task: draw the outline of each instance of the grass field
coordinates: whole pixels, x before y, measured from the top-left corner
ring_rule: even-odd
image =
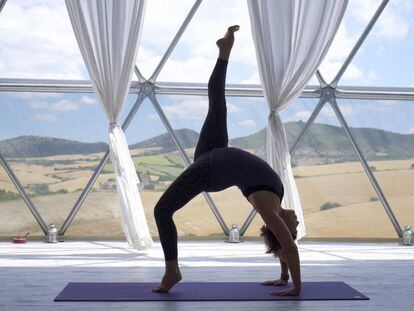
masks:
[[[307,237],[367,237],[374,238],[395,237],[395,232],[359,161],[338,164],[303,166],[295,167],[293,170],[300,195],[307,229]],[[9,159],[9,163],[47,223],[54,223],[60,227],[70,211],[93,172],[103,154],[73,155],[17,160]],[[66,235],[123,236],[115,190],[103,190],[100,186],[115,178],[109,162],[104,168],[104,174],[100,175],[93,189],[67,231]],[[414,189],[413,185],[414,179],[413,159],[394,161],[375,161],[368,164],[374,168],[374,174],[378,181],[401,225],[414,223]],[[204,236],[222,234],[220,227],[203,196],[199,195],[184,208],[177,212],[174,217],[180,237],[187,235]],[[176,177],[186,166],[177,152],[155,155],[144,155],[153,150],[133,150],[132,155],[138,172],[149,172],[152,182],[157,183],[161,178],[167,183]],[[21,199],[0,202],[0,235],[14,235],[30,231],[38,235],[42,234],[32,215]],[[237,188],[233,187],[224,191],[211,194],[227,225],[236,224],[241,226],[252,208]],[[140,190],[151,233],[157,235],[153,214],[153,207],[163,192],[159,191]],[[0,168],[0,188],[6,191],[17,192],[2,167]],[[257,236],[259,227],[263,224],[258,215],[247,231],[247,236]],[[338,207],[321,210],[321,205],[335,203]],[[37,192],[36,184],[47,188],[47,194]],[[63,189],[66,193],[55,193]],[[187,150],[190,156],[193,150]]]

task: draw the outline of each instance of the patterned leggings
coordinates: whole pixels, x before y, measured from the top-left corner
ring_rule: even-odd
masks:
[[[209,109],[201,131],[199,139],[194,155],[194,162],[181,174],[177,178],[168,188],[161,197],[155,206],[154,213],[161,243],[166,261],[177,259],[177,231],[173,219],[173,214],[200,193],[208,190],[211,171],[208,157],[204,157],[199,158],[202,154],[216,148],[227,147],[228,143],[227,124],[227,113],[225,97],[225,82],[227,66],[228,62],[219,58],[210,77],[208,85]]]

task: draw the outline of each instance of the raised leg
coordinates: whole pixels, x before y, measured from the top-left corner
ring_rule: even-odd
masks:
[[[225,97],[225,83],[228,60],[234,40],[234,32],[238,30],[240,26],[231,26],[228,30],[225,36],[217,41],[217,44],[219,48],[219,57],[209,80],[208,86],[209,108],[205,121],[202,127],[198,143],[194,155],[194,162],[202,154],[215,148],[227,147],[228,143],[227,122],[227,111]]]

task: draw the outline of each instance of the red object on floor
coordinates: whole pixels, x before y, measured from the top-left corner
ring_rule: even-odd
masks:
[[[22,237],[13,237],[12,243],[23,244],[27,242],[26,238]]]
[[[21,244],[23,244],[27,242],[26,236],[27,237],[30,233],[31,232],[27,232],[24,236],[17,236],[13,237],[12,243]]]

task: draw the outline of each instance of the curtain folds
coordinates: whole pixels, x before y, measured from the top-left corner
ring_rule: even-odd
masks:
[[[300,200],[292,172],[288,145],[283,124],[279,116],[278,112],[294,102],[318,68],[329,48],[337,31],[347,6],[348,0],[320,0],[316,1],[302,0],[248,0],[248,5],[252,31],[261,82],[270,111],[268,119],[267,140],[267,159],[270,164],[280,176],[285,186],[285,195],[282,203],[285,208],[295,210],[300,222],[298,229],[298,238],[304,237],[306,232]]]
[[[141,200],[137,186],[139,182],[129,150],[125,135],[121,127],[117,122],[123,108],[130,86],[136,58],[145,9],[146,0],[124,0],[120,1],[106,0],[66,0],[67,9],[76,38],[90,77],[93,88],[104,110],[109,123],[109,139],[110,155],[115,174],[122,225],[129,245],[137,249],[146,249],[152,247],[152,241]]]

